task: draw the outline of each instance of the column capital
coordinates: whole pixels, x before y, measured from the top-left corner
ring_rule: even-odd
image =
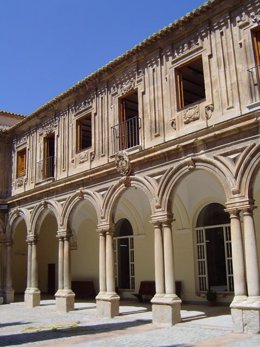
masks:
[[[159,213],[151,216],[151,220],[150,221],[153,225],[157,226],[161,226],[162,224],[166,225],[170,225],[174,219],[173,218],[173,214],[171,213]]]
[[[100,234],[112,234],[114,231],[115,227],[113,223],[102,223],[98,225],[97,226],[97,232]]]
[[[249,211],[253,211],[254,207],[254,201],[255,200],[242,198],[236,201],[227,201],[226,203],[226,207],[225,211],[231,214],[236,215],[240,213],[240,212]]]
[[[71,236],[71,232],[66,229],[59,229],[57,232],[57,238],[70,238]]]
[[[30,234],[29,234],[26,239],[26,242],[29,243],[37,243],[38,239],[39,239],[38,235]]]

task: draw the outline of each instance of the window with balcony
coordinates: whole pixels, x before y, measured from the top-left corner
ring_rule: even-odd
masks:
[[[76,121],[76,130],[77,134],[76,137],[77,153],[88,148],[92,146],[92,119],[91,114],[89,114],[81,118]]]
[[[112,128],[113,135],[114,139],[114,150],[115,152],[129,148],[139,145],[139,130],[140,124],[138,114],[138,95],[136,91],[132,93],[119,99],[119,123]]]
[[[55,134],[51,133],[43,139],[43,160],[39,161],[37,164],[37,180],[40,181],[50,178],[54,178],[55,162]]]
[[[176,69],[176,78],[177,100],[177,104],[179,110],[189,105],[200,101],[205,99],[205,85],[204,78],[203,65],[202,58],[200,57],[191,61],[186,64],[181,66]]]
[[[26,175],[26,148],[23,149],[18,151],[17,154],[17,172],[16,176],[17,178],[22,177]]]

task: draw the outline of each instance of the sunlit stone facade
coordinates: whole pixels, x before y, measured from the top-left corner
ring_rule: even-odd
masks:
[[[142,281],[155,281],[155,292],[152,298],[153,323],[172,325],[180,320],[181,302],[206,302],[206,294],[209,289],[216,292],[218,302],[230,304],[235,332],[259,332],[260,294],[259,264],[260,236],[260,141],[259,130],[260,108],[260,16],[258,0],[212,0],[155,34],[52,100],[8,129],[2,129],[0,144],[1,165],[0,256],[0,294],[5,303],[13,302],[15,293],[24,293],[25,302],[30,308],[39,305],[42,293],[55,294],[57,309],[64,312],[74,309],[73,283],[93,282],[96,294],[97,315],[114,318],[119,312],[120,298],[134,299]],[[181,283],[181,290],[177,295],[176,282]]]

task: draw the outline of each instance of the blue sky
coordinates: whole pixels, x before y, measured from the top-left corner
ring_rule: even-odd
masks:
[[[63,92],[88,75],[131,48],[136,44],[205,2],[205,0],[134,0],[128,1],[118,0],[0,0],[0,110],[28,115],[54,97]]]

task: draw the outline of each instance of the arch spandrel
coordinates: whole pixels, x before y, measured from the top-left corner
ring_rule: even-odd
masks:
[[[103,221],[110,224],[112,221],[113,209],[116,204],[124,191],[129,187],[133,187],[139,189],[144,192],[148,200],[150,205],[151,213],[153,214],[158,204],[158,198],[156,193],[157,191],[157,184],[155,180],[149,177],[129,176],[127,179],[127,183],[122,179],[120,180],[108,190],[104,198],[104,201],[102,207],[102,212],[101,216]]]
[[[180,181],[188,175],[194,170],[203,170],[208,172],[214,176],[220,183],[223,188],[227,200],[232,197],[232,189],[236,186],[234,178],[230,171],[225,166],[210,158],[191,158],[185,160],[181,163],[174,167],[167,170],[163,176],[160,182],[158,190],[159,204],[162,210],[166,211],[170,211],[171,207],[171,199],[172,193],[177,187]]]
[[[16,208],[12,210],[11,210],[9,214],[9,217],[7,222],[6,233],[6,237],[9,239],[11,239],[13,228],[15,224],[19,218],[23,219],[25,223],[27,231],[27,236],[31,231],[31,215],[30,211],[25,208]]]
[[[58,229],[61,228],[61,217],[62,209],[61,204],[56,201],[52,200],[44,200],[36,206],[32,213],[31,222],[32,233],[36,235],[37,226],[42,223],[44,216],[44,215],[48,210],[53,214],[56,219],[58,227]]]
[[[96,192],[81,190],[79,191],[78,191],[67,199],[63,207],[61,215],[61,225],[65,228],[65,230],[68,225],[69,218],[73,210],[81,201],[85,200],[89,202],[93,207],[96,213],[97,218],[98,222],[98,224],[101,218],[101,214],[102,198],[100,194]]]

